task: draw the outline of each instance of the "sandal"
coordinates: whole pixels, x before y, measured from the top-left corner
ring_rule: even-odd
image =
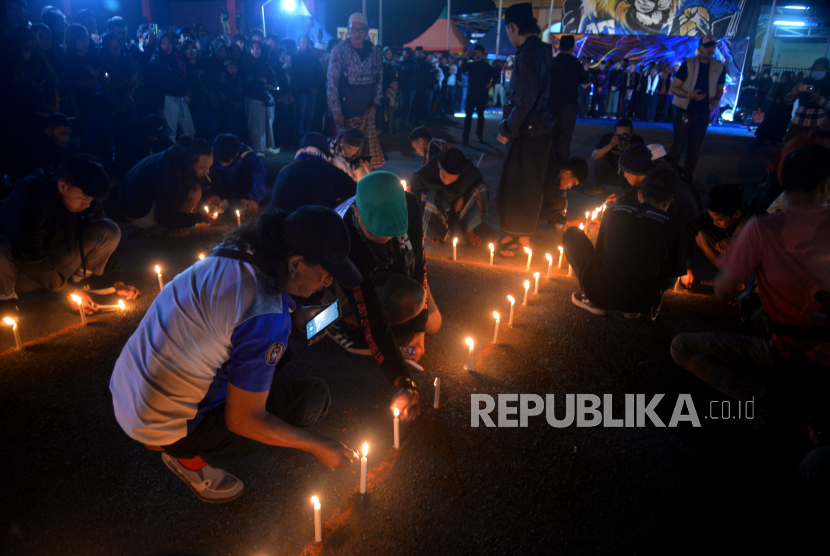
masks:
[[[483,242],[480,236],[478,236],[474,231],[470,231],[465,234],[465,239],[468,245],[472,247],[480,247]]]
[[[506,258],[512,258],[516,256],[520,249],[524,247],[518,240],[514,239],[513,241],[506,243],[499,241],[499,256]]]
[[[424,238],[424,242],[429,245],[439,245],[443,243],[441,240],[431,237],[428,236]]]

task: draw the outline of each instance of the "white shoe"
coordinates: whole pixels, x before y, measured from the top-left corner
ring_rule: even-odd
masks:
[[[573,292],[571,299],[573,304],[596,315],[603,316],[608,315],[607,311],[596,306],[581,292]]]
[[[266,156],[267,155],[263,152],[258,152],[257,151],[256,156],[261,158]]]
[[[222,503],[231,501],[237,498],[243,493],[244,485],[238,478],[220,469],[214,468],[208,465],[197,471],[188,470],[179,463],[177,459],[162,452],[163,463],[177,476],[186,483],[200,500],[210,503]]]
[[[273,155],[279,154],[281,151],[281,149],[279,148],[267,148],[266,151],[268,154]]]

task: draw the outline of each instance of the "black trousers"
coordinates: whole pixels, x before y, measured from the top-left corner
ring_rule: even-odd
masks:
[[[552,135],[551,156],[555,156],[562,164],[566,163],[570,157],[570,147],[577,117],[578,106],[574,104],[567,104],[561,107],[561,113],[556,114]]]
[[[228,429],[225,418],[225,403],[207,413],[199,423],[194,431],[173,444],[163,447],[163,451],[172,457],[183,458],[200,457],[214,468],[225,469],[235,461],[246,457],[266,445],[259,442],[232,432]],[[308,427],[320,421],[326,416],[331,404],[329,388],[323,380],[315,377],[287,377],[275,376],[266,402],[266,412],[276,416],[295,427]]]
[[[700,151],[708,126],[708,114],[700,114],[677,108],[672,119],[673,131],[673,142],[669,155],[676,164],[680,164],[680,159],[685,149],[685,162],[682,166],[684,173],[690,177],[694,175],[694,171],[698,160]]]
[[[548,161],[550,153],[551,133],[549,132],[538,136],[513,138],[508,143],[500,178],[497,202],[499,216],[503,233],[514,237],[531,236],[535,231],[542,205]]]
[[[477,126],[477,135],[480,139],[483,138],[484,122],[485,124],[484,114],[488,99],[486,95],[472,95],[468,92],[465,109],[466,114],[464,124],[463,138],[469,138],[472,124],[472,119],[474,111],[478,115]]]

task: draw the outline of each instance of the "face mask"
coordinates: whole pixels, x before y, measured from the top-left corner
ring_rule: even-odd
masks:
[[[828,72],[824,71],[812,71],[811,73],[811,77],[816,80],[820,80],[824,78]]]

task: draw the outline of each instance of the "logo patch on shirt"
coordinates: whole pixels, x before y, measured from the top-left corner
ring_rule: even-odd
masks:
[[[278,361],[285,350],[285,346],[282,342],[278,342],[271,345],[268,349],[266,353],[265,360],[266,364],[270,366],[275,366]]]

